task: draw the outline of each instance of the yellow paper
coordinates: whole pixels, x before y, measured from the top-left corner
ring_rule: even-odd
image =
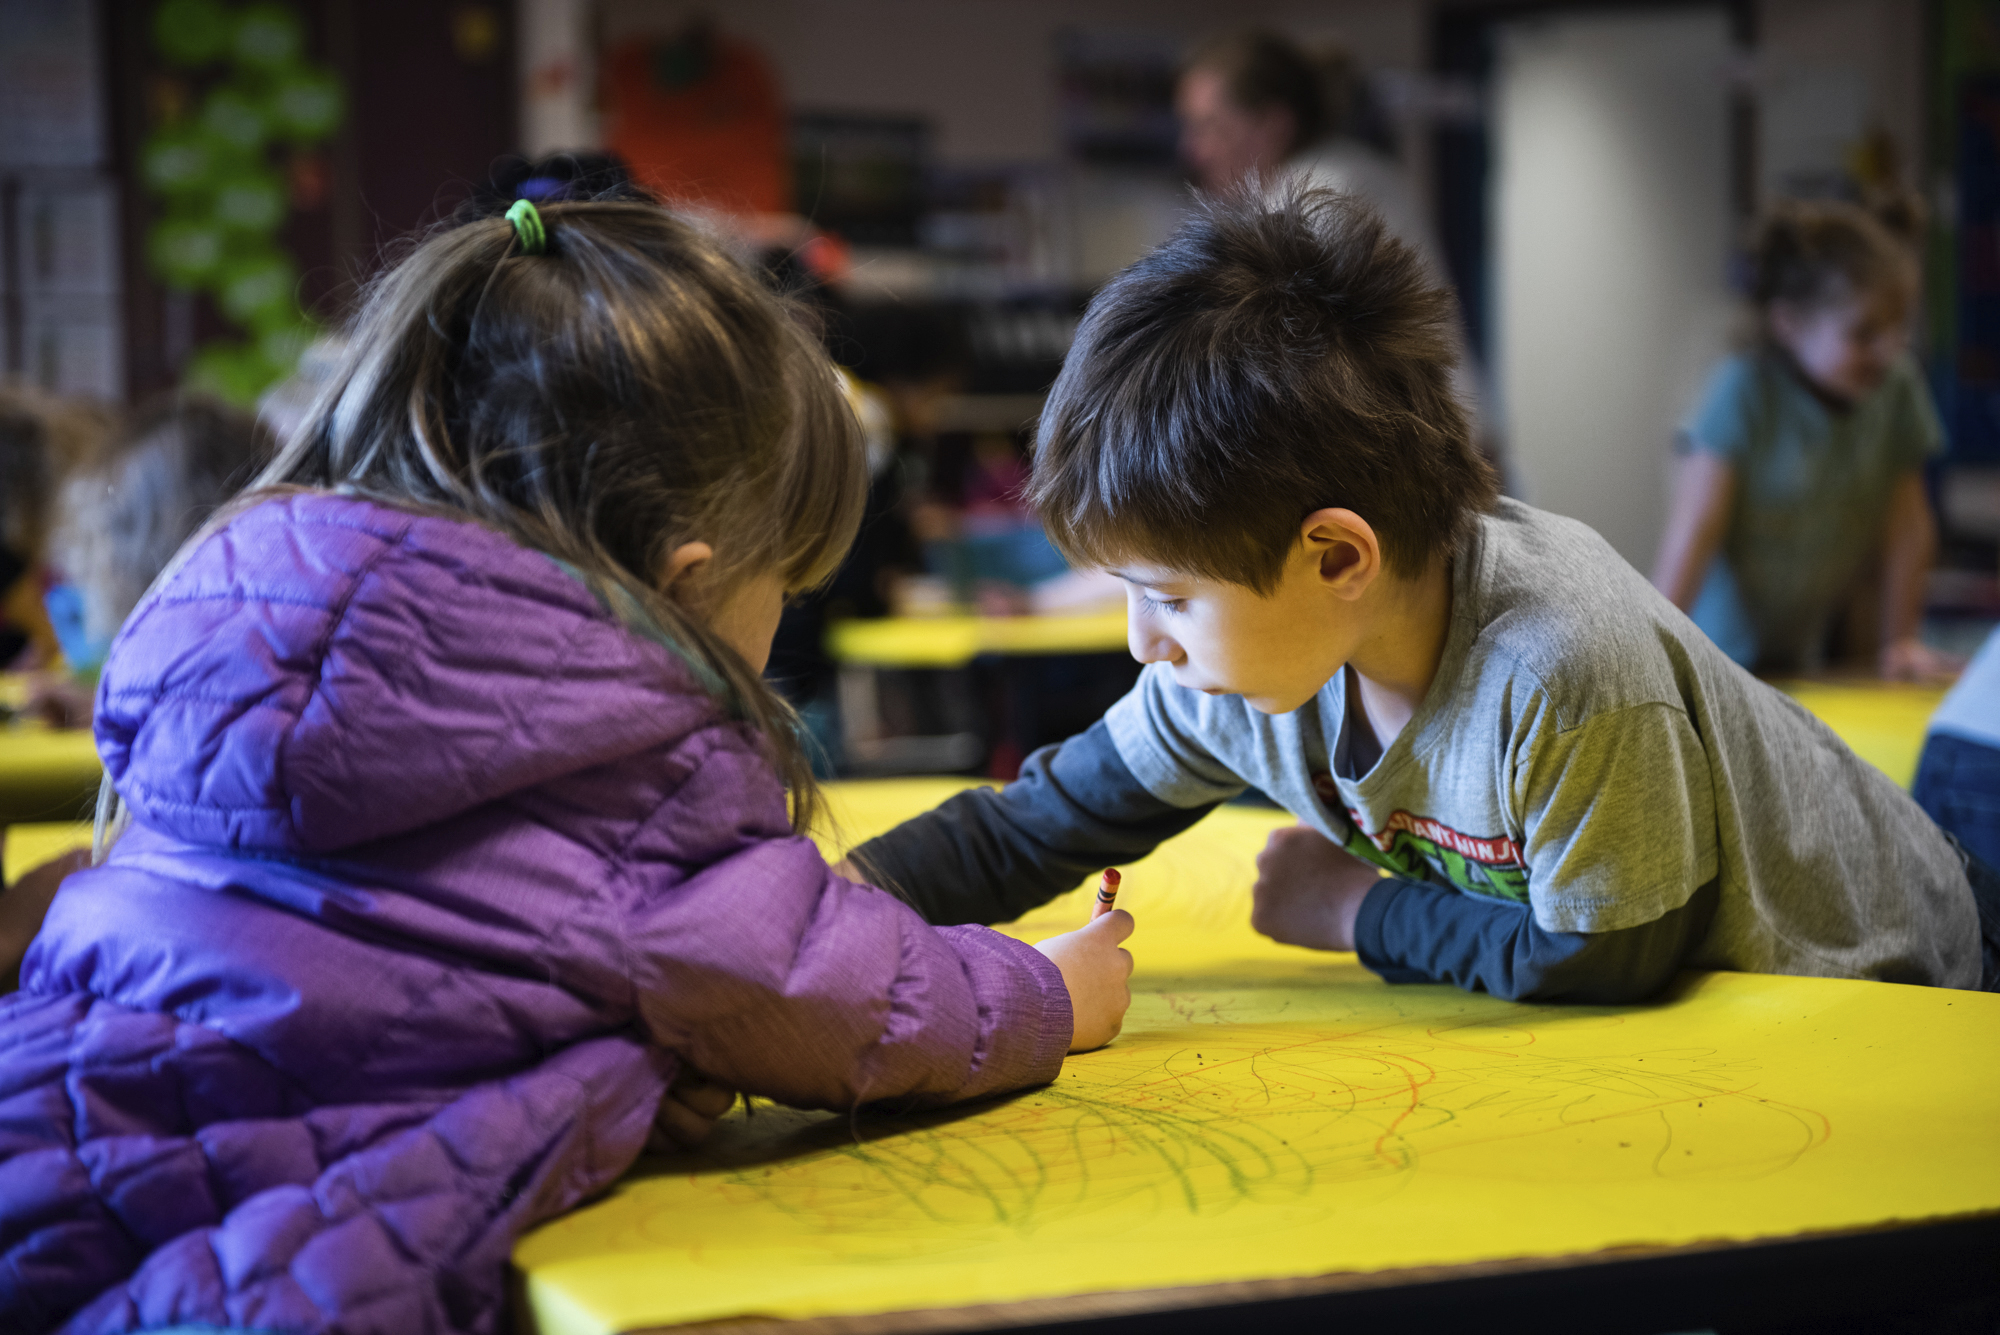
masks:
[[[1228,807],[1128,869],[1119,903],[1137,917],[1135,999],[1123,1036],[1107,1050],[1070,1059],[1054,1085],[974,1108],[911,1118],[796,1113],[759,1102],[754,1116],[732,1113],[702,1157],[646,1162],[605,1200],[531,1233],[516,1249],[535,1317],[546,1335],[581,1335],[757,1313],[787,1317],[883,1312],[1077,1294],[1771,1236],[2000,1207],[2000,996],[1876,984],[1733,974],[1691,976],[1665,1004],[1625,1009],[1515,1005],[1442,987],[1388,987],[1346,957],[1273,946],[1247,928],[1250,859],[1283,814]],[[948,784],[839,785],[837,811],[851,840],[935,803]],[[1008,929],[1030,939],[1082,923],[1089,886]]]

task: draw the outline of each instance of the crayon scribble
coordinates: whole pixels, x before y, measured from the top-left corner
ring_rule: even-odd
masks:
[[[1338,989],[1142,993],[1124,1037],[1106,1050],[1071,1060],[1055,1084],[981,1107],[921,1115],[800,1113],[760,1103],[752,1117],[734,1113],[708,1153],[674,1167],[733,1199],[751,1198],[831,1233],[904,1237],[912,1224],[1001,1227],[1026,1233],[1053,1215],[1134,1207],[1210,1217],[1248,1202],[1283,1203],[1333,1184],[1349,1202],[1393,1192],[1417,1172],[1546,1181],[1748,1180],[1779,1172],[1828,1138],[1826,1118],[1759,1095],[1755,1065],[1711,1047],[1622,1050],[1617,1012],[1528,1010],[1468,997],[1463,1016],[1442,1015],[1434,1002],[1404,1022],[1383,1024],[1379,992],[1368,1017],[1345,1015]],[[1550,1055],[1537,1040],[1536,1023],[1604,1027],[1600,1056]]]

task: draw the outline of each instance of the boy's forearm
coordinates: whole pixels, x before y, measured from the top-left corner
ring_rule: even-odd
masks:
[[[1542,930],[1524,906],[1478,899],[1450,888],[1423,882],[1385,880],[1368,892],[1356,923],[1356,946],[1363,964],[1391,982],[1448,982],[1467,989],[1480,988],[1503,999],[1554,999],[1611,1004],[1631,1003],[1653,995],[1675,975],[1705,937],[1720,893],[1715,881],[1702,886],[1684,905],[1644,925],[1603,933],[1561,933]]]
[[[1003,789],[974,788],[852,850],[848,857],[863,878],[899,893],[933,924],[1007,922],[1069,889],[1106,865],[1137,859],[1196,822],[1213,807],[1175,808],[1153,796],[1126,768],[1101,721],[1084,733],[1031,755],[1018,780]]]

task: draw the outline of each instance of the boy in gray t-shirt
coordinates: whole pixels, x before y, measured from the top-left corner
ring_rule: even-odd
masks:
[[[1031,496],[1058,547],[1127,580],[1132,652],[1148,666],[1136,688],[1087,733],[1037,753],[1007,789],[971,791],[855,850],[857,869],[905,894],[935,922],[1004,921],[1073,886],[1094,868],[1139,855],[1251,786],[1300,818],[1260,856],[1252,923],[1277,940],[1358,953],[1389,981],[1443,980],[1504,995],[1623,1001],[1647,996],[1686,966],[2000,988],[2000,883],[1804,709],[1736,666],[1585,526],[1497,498],[1449,392],[1451,303],[1363,205],[1321,192],[1295,191],[1277,200],[1215,202],[1164,247],[1113,281],[1093,303],[1042,419]]]

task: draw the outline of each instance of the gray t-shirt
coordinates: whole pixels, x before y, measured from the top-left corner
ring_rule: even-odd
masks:
[[[1289,715],[1265,716],[1235,696],[1211,696],[1176,686],[1165,664],[1155,664],[1105,718],[1121,759],[1153,796],[1181,808],[1213,803],[1253,785],[1332,839],[1397,875],[1528,905],[1545,931],[1600,933],[1643,924],[1679,907],[1711,879],[1720,882],[1717,914],[1691,966],[1977,987],[1981,938],[1962,859],[1912,799],[1796,702],[1739,668],[1585,525],[1506,500],[1481,520],[1454,562],[1452,622],[1436,676],[1420,709],[1380,757],[1362,755],[1348,728],[1346,671]]]

